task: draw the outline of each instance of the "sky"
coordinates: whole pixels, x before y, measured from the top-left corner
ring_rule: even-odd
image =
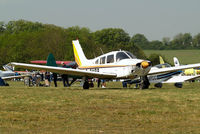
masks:
[[[200,32],[200,0],[0,0],[0,21],[4,21],[6,23],[12,20],[17,20],[21,19],[35,22],[39,22],[47,24],[52,24],[66,28],[73,26],[88,27],[92,32],[106,28],[121,28],[125,30],[131,37],[137,33],[144,34],[148,40],[162,40],[163,37],[170,37],[172,40],[174,36],[180,33],[191,33],[193,36]]]

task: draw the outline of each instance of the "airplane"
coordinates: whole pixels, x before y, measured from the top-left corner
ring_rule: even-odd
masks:
[[[200,67],[200,63],[196,64],[185,65],[176,67],[172,67],[156,69],[152,69],[152,65],[150,61],[141,59],[137,59],[134,55],[127,51],[113,51],[102,55],[93,59],[87,59],[84,54],[78,39],[72,41],[75,60],[78,65],[78,69],[67,68],[57,67],[53,67],[41,65],[37,65],[22,63],[11,62],[10,65],[19,67],[21,68],[39,70],[44,70],[57,73],[64,74],[76,75],[81,76],[84,82],[83,87],[83,89],[89,89],[88,77],[89,78],[114,79],[132,79],[139,78],[141,79],[140,86],[141,89],[146,89],[148,88],[150,84],[147,75],[150,75],[171,72],[181,70],[194,67]]]
[[[17,78],[21,78],[25,76],[20,75],[16,75],[16,73],[12,71],[8,70],[6,71],[0,70],[0,86],[6,86],[10,85],[3,80],[7,80]]]
[[[30,63],[39,64],[47,64],[47,61],[43,60],[33,60],[35,61],[30,61]],[[58,65],[61,65],[62,63],[67,64],[69,64],[73,62],[74,61],[56,61],[57,66]]]
[[[183,84],[182,83],[186,81],[190,81],[196,79],[200,77],[200,75],[185,75],[186,70],[190,70],[189,71],[192,69],[187,69],[185,70],[180,70],[172,72],[160,74],[152,75],[148,75],[148,78],[150,83],[154,83],[154,86],[158,88],[162,88],[162,83],[174,83],[174,86],[178,88],[182,88]],[[166,64],[161,56],[159,56],[160,64],[153,66],[152,69],[167,68],[171,67],[171,65],[167,63]],[[128,80],[123,82],[124,87],[128,86],[124,83],[131,84],[139,84],[140,82],[140,80],[138,79],[136,80]],[[174,62],[174,66],[176,67],[181,66],[178,59],[175,57],[173,58]],[[192,70],[194,70],[193,68]]]
[[[183,73],[185,76],[189,76],[194,75],[192,76],[196,75],[199,75],[200,73],[200,69],[199,68],[197,69],[192,68],[188,69],[185,69],[183,72]],[[180,66],[179,60],[175,57],[173,58],[174,60],[174,65],[176,66]]]

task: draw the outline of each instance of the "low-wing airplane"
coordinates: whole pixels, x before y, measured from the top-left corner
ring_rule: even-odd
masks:
[[[159,74],[149,75],[148,76],[149,82],[156,84],[153,86],[160,88],[162,87],[162,83],[174,83],[174,86],[180,88],[184,85],[182,83],[186,81],[190,81],[196,79],[200,77],[200,75],[194,74],[189,75],[185,75],[185,72],[188,72],[188,70],[190,71],[191,69],[188,69],[184,70],[180,70],[172,72]],[[167,68],[171,67],[171,65],[167,63],[166,64],[161,56],[159,56],[160,64],[153,66],[152,69],[155,70],[153,69]],[[136,79],[138,80],[128,80],[123,82],[125,82],[129,84],[139,84],[140,82],[140,80]],[[173,58],[174,62],[174,66],[176,67],[180,67],[181,66],[178,59],[175,57]],[[194,70],[193,68],[192,70]]]
[[[16,73],[12,71],[6,70],[8,71],[4,71],[0,70],[0,79],[1,83],[0,81],[0,86],[8,86],[8,84],[3,80],[7,80],[17,78],[21,78],[25,76],[20,75],[16,75]]]
[[[199,68],[197,69],[191,68],[189,69],[185,69],[183,72],[184,76],[195,76],[200,75],[200,69]],[[173,58],[174,60],[174,65],[176,66],[180,66],[179,60],[175,57]]]
[[[75,41],[72,41],[75,59],[76,63],[78,64],[78,68],[76,69],[57,67],[53,67],[41,65],[37,65],[21,63],[11,62],[10,65],[28,69],[41,70],[45,70],[51,72],[59,73],[64,74],[68,74],[82,76],[84,82],[83,86],[84,90],[89,88],[88,78],[92,78],[113,79],[132,79],[140,77],[141,78],[140,87],[140,88],[145,89],[149,87],[149,81],[146,75],[153,74],[165,73],[195,67],[199,67],[200,63],[198,64],[194,64],[175,67],[164,68],[158,69],[151,69],[151,65],[152,66],[150,61],[141,59],[137,59],[134,55],[127,51],[113,51],[102,55],[93,59],[88,60],[85,56],[78,40],[73,40]]]

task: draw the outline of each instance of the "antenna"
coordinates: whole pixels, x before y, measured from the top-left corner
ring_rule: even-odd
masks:
[[[103,51],[100,47],[100,49],[103,55],[105,53]]]
[[[94,52],[93,53],[93,54],[96,59],[96,56]]]

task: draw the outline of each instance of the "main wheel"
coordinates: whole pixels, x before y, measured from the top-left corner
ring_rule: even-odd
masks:
[[[162,88],[162,83],[157,83],[153,86],[157,88]]]
[[[182,88],[183,84],[181,83],[175,83],[174,86],[178,88]]]
[[[83,89],[89,89],[89,82],[87,81],[85,81],[83,85]]]

